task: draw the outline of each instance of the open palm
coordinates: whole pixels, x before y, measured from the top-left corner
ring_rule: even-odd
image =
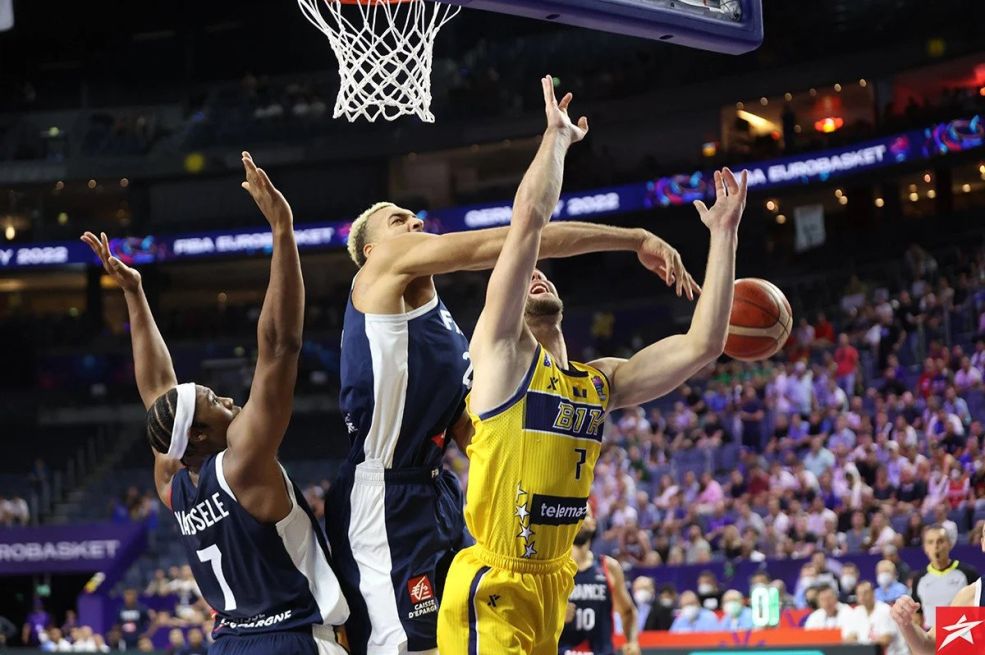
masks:
[[[573,98],[573,94],[569,92],[558,102],[554,90],[553,77],[547,76],[541,79],[544,95],[548,130],[556,130],[570,139],[570,143],[575,143],[581,141],[589,131],[588,119],[582,115],[577,124],[573,123],[568,114],[568,109]]]
[[[103,231],[98,238],[91,232],[86,231],[81,238],[94,252],[99,258],[107,274],[125,291],[135,291],[141,286],[141,276],[138,271],[128,266],[111,254],[107,235]]]
[[[734,230],[738,228],[746,203],[748,175],[747,171],[743,170],[738,181],[730,169],[726,167],[720,171],[715,171],[714,176],[716,195],[715,204],[709,209],[700,199],[694,202],[702,221],[710,230],[723,229]]]

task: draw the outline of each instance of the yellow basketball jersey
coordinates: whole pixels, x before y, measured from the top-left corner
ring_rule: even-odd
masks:
[[[478,416],[469,409],[475,432],[468,450],[470,467],[465,517],[468,527],[480,546],[500,556],[538,560],[554,560],[568,555],[579,526],[586,513],[587,503],[601,446],[604,419],[609,399],[609,382],[603,374],[591,366],[572,362],[568,370],[562,369],[548,352],[538,345],[532,362],[516,394],[501,406]]]

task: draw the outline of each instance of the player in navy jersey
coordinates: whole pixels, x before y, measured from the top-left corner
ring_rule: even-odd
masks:
[[[447,568],[463,541],[462,493],[453,475],[440,467],[448,438],[468,438],[472,431],[463,401],[472,381],[467,339],[437,294],[432,276],[456,271],[492,269],[506,237],[507,227],[437,235],[424,233],[424,223],[412,212],[390,203],[376,203],[352,223],[348,238],[349,255],[360,269],[354,279],[345,314],[342,344],[340,402],[352,447],[326,502],[332,513],[325,523],[336,568],[352,610],[347,632],[353,654],[391,655],[435,652],[437,613]],[[609,250],[637,251],[641,262],[690,299],[699,290],[673,247],[646,231],[580,223],[558,223],[543,230],[542,259]]]
[[[558,655],[614,655],[613,636],[613,612],[619,613],[626,641],[622,649],[623,655],[640,655],[638,636],[637,611],[627,590],[623,571],[617,561],[607,556],[596,556],[590,549],[598,527],[590,510],[573,542],[572,553],[577,569],[574,579],[574,588],[570,596],[564,626],[558,645]]]
[[[247,180],[244,184],[270,223],[274,240],[270,280],[258,323],[258,356],[249,401],[241,408],[205,387],[189,383],[178,385],[170,355],[156,325],[142,289],[140,274],[111,255],[106,235],[82,237],[99,256],[104,267],[124,291],[130,317],[136,379],[141,398],[148,409],[147,429],[155,457],[155,484],[161,500],[173,511],[196,581],[206,601],[217,614],[210,653],[222,655],[343,655],[335,632],[348,618],[348,606],[329,563],[327,546],[314,516],[302,495],[275,458],[291,416],[304,312],[304,289],[290,206],[245,151],[243,157]]]

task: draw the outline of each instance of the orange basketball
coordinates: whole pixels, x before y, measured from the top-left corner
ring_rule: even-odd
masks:
[[[733,304],[730,317],[728,335],[725,347],[725,353],[732,358],[744,361],[756,361],[767,359],[781,349],[792,331],[792,311],[789,303],[780,289],[768,281],[756,278],[747,278],[735,281]]]

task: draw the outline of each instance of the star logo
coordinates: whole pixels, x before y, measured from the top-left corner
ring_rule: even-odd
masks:
[[[527,493],[526,491],[522,489],[521,483],[518,483],[517,488],[516,497],[518,498],[523,495],[526,495]]]
[[[525,505],[521,504],[522,505],[517,505],[516,510],[516,514],[522,521],[526,519],[529,515],[529,511],[527,509]]]
[[[978,655],[985,642],[985,630],[980,629],[985,623],[985,608],[971,607],[942,607],[937,609],[937,652],[946,655]]]
[[[524,558],[530,558],[537,554],[537,552],[534,547],[534,543],[532,542],[526,545],[525,553],[521,556]]]
[[[521,538],[525,540],[529,541],[530,537],[535,534],[530,528],[526,526],[522,526],[521,532],[517,536],[517,538]]]
[[[938,651],[941,651],[953,642],[959,639],[966,641],[970,644],[974,645],[974,638],[972,634],[973,629],[985,622],[985,621],[968,621],[966,614],[962,614],[957,623],[949,626],[943,626],[941,629],[949,634],[943,641]]]

